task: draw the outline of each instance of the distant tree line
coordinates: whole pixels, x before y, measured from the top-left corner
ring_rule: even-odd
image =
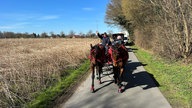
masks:
[[[97,37],[95,33],[90,30],[85,34],[81,32],[80,33],[76,33],[76,32],[72,30],[67,34],[63,33],[65,32],[60,32],[60,34],[56,34],[53,32],[48,33],[44,32],[40,34],[38,34],[34,33],[30,34],[26,32],[27,33],[21,33],[7,32],[8,31],[4,32],[6,31],[2,32],[0,30],[0,37],[1,39],[4,38],[2,39],[7,38],[93,38]]]
[[[143,48],[150,50],[159,55],[172,59],[178,59],[182,58],[186,59],[186,60],[192,56],[192,0],[110,0],[109,4],[108,2],[105,18],[105,22],[110,25],[114,26],[118,26],[127,30],[130,34],[131,38],[134,42],[134,43]]]

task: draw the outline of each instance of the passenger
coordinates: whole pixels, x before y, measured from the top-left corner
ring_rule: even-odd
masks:
[[[124,42],[121,36],[120,35],[116,37],[118,38],[115,40],[115,45],[116,43],[120,44],[124,44]]]

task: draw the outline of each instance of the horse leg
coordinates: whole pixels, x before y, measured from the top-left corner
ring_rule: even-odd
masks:
[[[98,81],[99,77],[98,66],[95,66],[94,70],[96,73],[96,78]]]
[[[101,82],[101,78],[102,68],[102,66],[99,66],[99,71],[98,69],[99,73],[98,80],[99,80],[99,84],[103,83]]]
[[[100,76],[101,72],[100,74],[100,66],[95,66],[96,77],[97,81],[98,79],[100,84],[100,78],[101,80]]]
[[[117,84],[118,72],[117,67],[113,66],[113,70],[114,76],[113,75],[114,79],[115,84]]]
[[[94,71],[95,66],[91,66],[92,74],[92,78],[91,76],[92,79],[91,92],[94,93],[94,83],[95,73],[95,69]]]
[[[118,87],[119,85],[119,90],[118,90],[121,94],[122,92],[122,86],[121,82],[122,82],[123,77],[122,73],[123,75],[124,68],[120,68],[119,73],[119,82]]]
[[[120,68],[119,80],[121,83],[123,79],[123,75],[124,69],[123,68]]]
[[[117,84],[120,88],[121,81],[120,83],[120,69],[118,67],[117,74]]]

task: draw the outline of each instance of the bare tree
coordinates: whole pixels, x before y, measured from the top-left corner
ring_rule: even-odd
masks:
[[[192,49],[192,38],[191,34],[192,16],[192,0],[133,0],[111,0],[111,1],[108,6],[106,14],[106,22],[109,24],[116,24],[124,27],[127,24],[122,21],[129,21],[132,25],[132,27],[135,32],[135,33],[134,37],[136,42],[140,44],[140,46],[147,48],[149,48],[161,55],[163,55],[173,59],[182,57],[187,58],[191,55]]]
[[[158,31],[159,29],[163,35],[160,36],[160,33],[158,33],[163,43],[164,49],[168,49],[166,50],[173,54],[170,55],[172,55],[180,57],[188,58],[189,55],[190,57],[191,51],[191,42],[192,44],[191,30],[190,30],[192,23],[192,10],[191,5],[192,1],[190,0],[150,0],[150,3],[157,7],[159,7],[160,11],[159,12],[159,18],[161,19],[161,23],[160,25],[164,27],[158,27]]]
[[[75,35],[75,32],[72,30],[71,30],[68,35],[72,37],[73,36]]]
[[[126,19],[125,15],[123,13],[121,0],[111,0],[109,4],[107,6],[106,14],[105,19],[105,23],[106,23],[111,26],[115,26],[121,28],[123,28],[129,31],[130,34],[132,34],[132,26],[130,21]]]

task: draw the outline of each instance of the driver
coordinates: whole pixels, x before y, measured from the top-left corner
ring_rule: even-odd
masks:
[[[105,47],[105,53],[107,56],[108,47],[111,43],[110,39],[106,32],[105,31],[103,35],[99,34],[99,32],[96,32],[96,35],[102,40],[101,44]]]

